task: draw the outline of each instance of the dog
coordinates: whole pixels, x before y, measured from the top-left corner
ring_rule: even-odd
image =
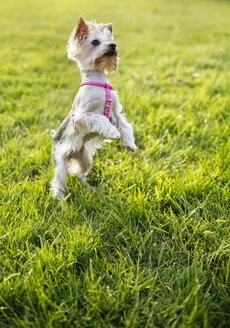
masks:
[[[80,70],[82,82],[78,92],[74,99],[72,107],[68,115],[61,124],[57,131],[53,130],[51,132],[53,143],[52,150],[52,154],[54,170],[54,177],[50,184],[50,189],[54,198],[61,200],[65,199],[66,181],[67,173],[78,178],[81,183],[87,183],[87,176],[91,169],[93,164],[93,156],[96,150],[102,147],[105,139],[121,139],[124,146],[131,151],[135,151],[137,148],[134,141],[133,130],[122,111],[122,107],[119,102],[117,94],[109,84],[105,74],[113,72],[117,69],[118,61],[118,52],[117,47],[113,40],[113,26],[111,23],[107,24],[98,24],[95,22],[87,21],[80,17],[79,23],[76,25],[71,34],[67,46],[68,58],[76,62]]]

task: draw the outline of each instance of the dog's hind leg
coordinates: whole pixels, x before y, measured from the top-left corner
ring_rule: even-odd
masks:
[[[87,147],[86,143],[77,154],[76,152],[73,157],[70,160],[70,164],[68,168],[68,170],[69,174],[73,176],[77,176],[78,180],[82,183],[86,183],[86,178],[93,165],[93,157],[90,151]]]
[[[90,151],[87,147],[87,144],[85,144],[84,147],[82,160],[81,164],[82,168],[82,173],[78,178],[81,183],[85,183],[86,182],[86,178],[88,174],[92,168],[93,164],[93,157]]]
[[[66,181],[67,171],[67,160],[65,155],[63,154],[57,154],[60,155],[56,159],[53,155],[54,169],[54,177],[51,182],[50,185],[50,189],[54,197],[60,200],[65,198]]]

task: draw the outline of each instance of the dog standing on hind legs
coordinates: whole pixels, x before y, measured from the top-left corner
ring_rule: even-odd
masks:
[[[58,199],[64,199],[65,195],[67,173],[78,178],[81,183],[85,183],[88,174],[92,167],[93,161],[93,156],[96,150],[102,146],[105,138],[116,139],[120,139],[125,147],[133,152],[136,148],[133,135],[133,130],[131,126],[127,121],[120,104],[117,95],[108,81],[105,74],[113,71],[117,69],[118,57],[118,53],[116,45],[113,41],[112,24],[97,24],[94,22],[87,22],[81,16],[79,22],[71,34],[67,45],[68,58],[76,61],[80,69],[82,80],[79,91],[75,97],[71,110],[68,115],[61,124],[57,131],[52,130],[51,135],[53,139],[53,144],[52,153],[54,168],[54,176],[50,188],[54,197]]]

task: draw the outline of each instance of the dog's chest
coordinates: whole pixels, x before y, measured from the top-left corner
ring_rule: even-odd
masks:
[[[106,94],[106,90],[104,88],[94,87],[85,87],[85,90],[80,89],[75,99],[74,104],[75,102],[75,107],[79,109],[82,112],[97,112],[104,113],[105,106],[107,98]],[[118,105],[118,97],[115,91],[111,89],[111,101],[112,99],[111,106],[111,115],[114,110],[115,112]]]

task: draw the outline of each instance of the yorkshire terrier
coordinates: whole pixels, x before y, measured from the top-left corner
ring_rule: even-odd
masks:
[[[137,148],[134,141],[132,126],[127,121],[120,104],[116,93],[108,82],[105,73],[109,73],[117,69],[118,61],[118,54],[117,47],[113,40],[113,24],[97,24],[94,22],[87,22],[81,16],[79,22],[75,27],[70,36],[67,47],[68,58],[76,62],[81,72],[82,82],[78,92],[74,99],[72,107],[68,115],[61,124],[57,131],[53,130],[51,132],[53,143],[52,153],[54,168],[54,177],[51,183],[51,190],[54,197],[58,199],[64,199],[65,195],[67,173],[78,178],[81,183],[85,183],[88,174],[92,167],[93,161],[93,156],[96,150],[102,147],[103,142],[106,138],[115,139],[120,139],[126,148],[133,151]]]

